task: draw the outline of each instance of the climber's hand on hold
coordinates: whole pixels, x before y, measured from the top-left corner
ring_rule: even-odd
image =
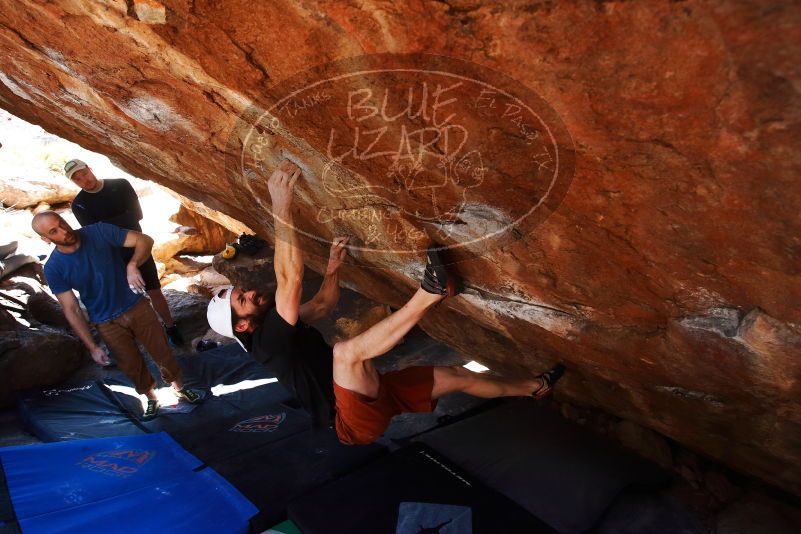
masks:
[[[282,218],[288,216],[292,201],[294,185],[301,173],[300,168],[289,160],[284,160],[272,174],[268,181],[268,189],[271,195],[273,211],[274,215]]]
[[[346,246],[350,236],[341,236],[339,237],[335,237],[330,248],[329,258],[327,267],[326,274],[334,274],[339,268],[347,255],[347,250]]]

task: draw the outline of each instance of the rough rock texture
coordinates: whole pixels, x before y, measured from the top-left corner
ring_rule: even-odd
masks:
[[[275,276],[273,266],[273,254],[272,249],[266,247],[252,255],[240,253],[230,260],[223,259],[220,255],[215,255],[212,261],[213,270],[226,279],[228,283],[245,288],[246,290],[255,289],[263,292],[275,287]]]
[[[110,157],[133,174],[162,183],[186,197],[220,211],[269,238],[272,225],[263,171],[287,155],[304,164],[294,219],[302,231],[321,239],[344,232],[372,250],[353,249],[354,263],[343,270],[345,284],[382,303],[399,307],[417,285],[423,254],[385,251],[416,250],[438,235],[451,244],[491,234],[545,194],[526,174],[533,163],[541,170],[553,163],[554,147],[541,152],[547,160],[519,161],[532,131],[510,132],[488,100],[456,117],[480,149],[421,175],[415,164],[390,166],[384,158],[365,159],[345,141],[326,145],[328,131],[364,118],[365,130],[378,131],[369,116],[347,117],[345,111],[370,112],[368,105],[334,108],[344,93],[326,89],[280,107],[280,121],[259,127],[253,145],[236,125],[252,104],[266,110],[286,94],[279,82],[315,65],[363,54],[427,52],[471,61],[482,68],[453,63],[471,76],[493,68],[493,83],[515,88],[512,78],[544,99],[544,120],[556,130],[560,152],[576,169],[560,203],[549,204],[512,238],[469,250],[473,257],[457,266],[468,284],[467,294],[430,312],[422,328],[496,371],[517,375],[534,373],[558,359],[570,366],[559,394],[577,403],[595,406],[658,431],[698,451],[801,495],[801,260],[800,113],[801,5],[791,2],[598,2],[382,1],[230,2],[10,1],[0,12],[0,107]],[[313,238],[305,239],[309,267],[320,270],[327,247]],[[248,172],[232,172],[244,146],[259,163]],[[427,145],[424,130],[397,151]],[[331,164],[332,149],[355,161]],[[466,86],[453,92],[466,103]],[[440,139],[434,149],[450,155]],[[372,220],[358,215],[369,207]],[[493,172],[502,178],[482,183]]]
[[[31,388],[42,388],[59,384],[68,378],[82,365],[86,363],[86,354],[82,345],[77,339],[62,332],[42,325],[37,329],[21,329],[14,335],[19,345],[0,354],[0,407],[12,406],[15,393]],[[0,340],[11,334],[2,333]]]
[[[188,247],[193,248],[199,245],[204,248],[204,236],[198,234],[197,231],[188,227],[180,227],[170,234],[162,234],[158,242],[153,246],[152,255],[156,262],[163,263],[167,262],[183,252]]]
[[[234,234],[216,222],[190,210],[181,203],[176,213],[169,219],[179,225],[171,234],[160,234],[158,242],[154,245],[152,255],[157,262],[165,263],[180,254],[214,254],[225,248],[226,243],[235,240]]]
[[[235,240],[236,235],[218,222],[192,210],[199,205],[181,198],[182,204],[178,206],[178,211],[170,217],[170,221],[180,225],[170,234],[161,234],[153,249],[153,256],[156,261],[162,263],[167,263],[180,254],[190,254],[199,255],[216,253],[224,249],[226,244]],[[201,211],[208,216],[213,210],[206,209]],[[225,215],[218,214],[217,218],[225,220]]]
[[[169,305],[174,319],[178,325],[181,332],[185,340],[189,341],[203,335],[208,329],[208,324],[206,318],[206,311],[208,304],[208,299],[200,295],[170,290],[163,290]],[[191,346],[183,348],[191,350]]]
[[[18,324],[13,315],[4,309],[0,307],[0,355],[4,354],[4,353],[20,346],[17,331]]]
[[[629,448],[634,450],[663,467],[671,467],[673,463],[670,447],[665,438],[649,430],[629,421],[621,421],[617,426],[616,433],[622,444]]]
[[[801,523],[801,515],[797,510],[786,506],[781,503],[759,494],[749,494],[734,503],[720,514],[716,528],[717,534],[744,534],[752,532],[769,532],[773,534],[790,534],[798,532],[798,528]]]
[[[253,230],[243,223],[225,214],[210,208],[201,202],[197,202],[174,192],[170,192],[180,200],[182,207],[193,218],[202,220],[201,226],[211,225],[208,221],[216,223],[229,232],[235,237],[243,233],[254,234]],[[226,243],[232,240],[226,234]]]
[[[14,332],[17,327],[17,323],[13,316],[9,312],[4,309],[0,309],[0,332]]]
[[[65,203],[72,200],[77,193],[80,190],[62,177],[58,180],[47,180],[41,179],[33,180],[27,177],[16,178],[4,176],[0,186],[0,204],[6,207],[13,207],[17,209],[22,209],[36,206],[43,203],[50,205]]]
[[[60,304],[55,298],[45,291],[41,291],[31,295],[27,300],[27,306],[30,313],[35,320],[41,323],[54,327],[62,329],[69,329],[70,327]]]
[[[193,228],[198,232],[194,239],[187,240],[181,252],[191,254],[214,254],[223,250],[228,242],[233,242],[236,238],[233,232],[228,230],[216,222],[207,218],[200,214],[195,212],[183,205],[181,205],[178,212],[170,219],[179,224]]]

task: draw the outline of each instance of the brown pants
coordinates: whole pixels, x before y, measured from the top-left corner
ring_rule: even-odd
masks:
[[[119,368],[133,381],[137,393],[142,394],[154,388],[156,382],[148,370],[143,356],[138,349],[137,341],[143,345],[158,367],[165,382],[169,383],[180,378],[180,372],[164,331],[155,313],[146,298],[142,298],[134,307],[115,319],[95,325],[101,336],[109,348]]]

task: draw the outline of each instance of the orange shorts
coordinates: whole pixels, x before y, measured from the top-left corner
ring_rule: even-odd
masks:
[[[335,427],[338,438],[342,443],[350,445],[372,443],[382,435],[394,415],[410,412],[430,412],[436,407],[436,401],[431,398],[434,381],[433,376],[433,367],[413,367],[381,375],[378,395],[376,399],[344,388],[334,383],[334,392],[336,399]]]

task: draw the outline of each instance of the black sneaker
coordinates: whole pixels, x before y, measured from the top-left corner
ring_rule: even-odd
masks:
[[[174,323],[172,327],[166,328],[165,329],[168,340],[172,347],[177,348],[183,345],[185,341],[177,327],[177,323]]]
[[[153,419],[157,416],[160,407],[159,400],[148,400],[147,406],[145,410],[141,419],[143,421],[149,421]]]
[[[427,292],[438,295],[442,295],[449,297],[457,295],[461,290],[459,281],[453,274],[449,273],[444,264],[437,249],[433,247],[427,250],[427,262],[421,283],[421,287]]]
[[[197,392],[189,388],[185,388],[180,390],[175,390],[176,395],[180,398],[185,400],[191,404],[197,404],[201,402],[202,398]]]

